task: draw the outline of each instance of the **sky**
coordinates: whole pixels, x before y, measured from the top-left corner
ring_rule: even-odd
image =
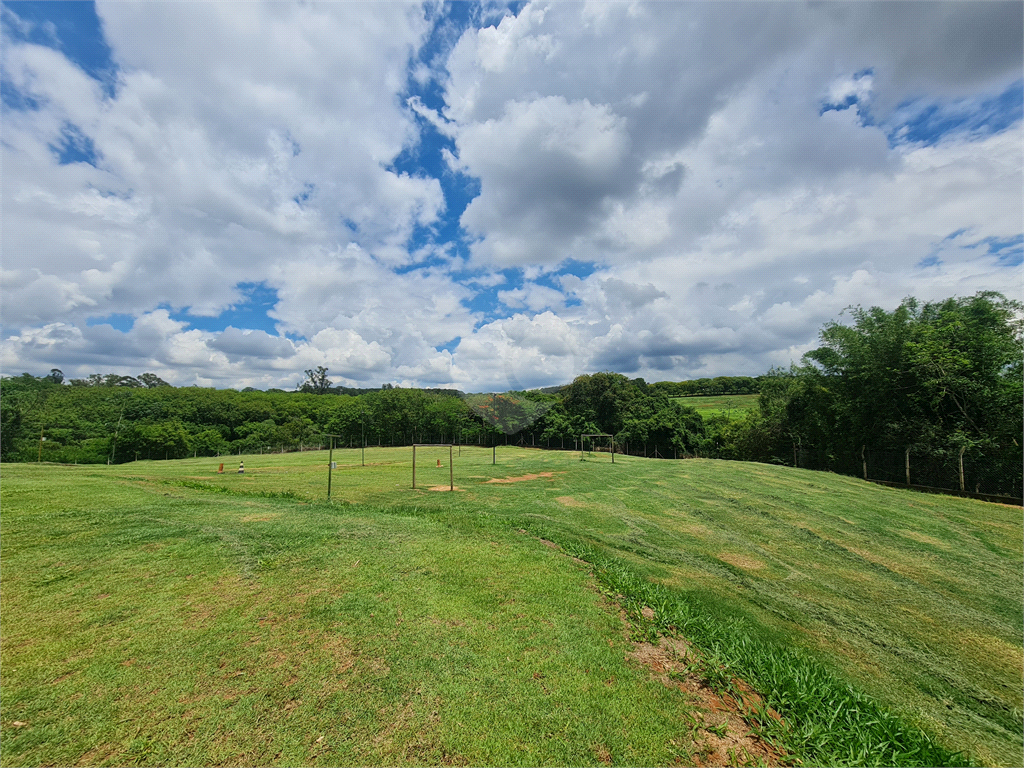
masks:
[[[355,387],[414,386],[490,391],[566,384],[579,374],[608,370],[656,381],[761,373],[799,361],[828,321],[848,322],[850,306],[895,308],[907,295],[928,301],[992,290],[1023,299],[1024,4],[1017,2],[752,3],[600,2],[437,3],[117,2],[4,2],[2,6],[2,237],[0,255],[0,373],[155,373],[175,386],[294,388],[316,365],[328,368],[332,383]]]

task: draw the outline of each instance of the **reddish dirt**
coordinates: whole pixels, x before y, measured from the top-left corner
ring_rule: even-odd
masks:
[[[486,481],[489,484],[505,484],[525,481],[543,478],[553,480],[554,472],[544,472],[536,474],[528,474],[516,477],[500,478],[496,478]]]
[[[761,698],[750,686],[738,679],[733,679],[733,685],[739,692],[739,700],[728,693],[718,695],[697,675],[690,671],[688,663],[695,660],[696,654],[685,640],[678,638],[660,637],[657,645],[644,642],[634,643],[634,650],[627,656],[650,669],[652,678],[671,688],[681,691],[690,705],[694,708],[695,724],[695,766],[728,766],[750,764],[775,766],[785,764],[784,757],[773,747],[752,733],[746,715],[763,707]],[[768,710],[770,716],[779,717],[773,710]]]
[[[732,687],[737,695],[715,692],[699,674],[690,667],[698,667],[699,654],[685,639],[677,637],[660,637],[657,644],[635,641],[627,657],[649,669],[652,678],[666,686],[680,691],[691,709],[687,724],[692,730],[694,766],[716,766],[758,765],[775,766],[790,764],[779,750],[761,739],[753,731],[753,713],[763,711],[781,722],[779,714],[769,707],[766,711],[760,695],[743,680],[733,678]],[[625,611],[615,603],[602,596],[602,603],[608,610],[617,611],[623,624],[623,633],[626,638],[632,637],[632,626]],[[640,611],[647,621],[654,620],[655,611],[646,605]],[[606,762],[599,744],[594,753],[599,763]],[[551,549],[560,549],[559,545],[542,538],[537,539]],[[573,557],[574,561],[586,565],[584,561]],[[526,534],[526,529],[519,529],[519,533]],[[596,583],[591,587],[597,591]]]

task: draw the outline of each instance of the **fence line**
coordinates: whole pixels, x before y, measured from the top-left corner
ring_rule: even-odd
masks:
[[[813,446],[794,446],[795,465],[802,468],[837,472],[891,487],[900,487],[977,499],[1022,504],[1021,476],[1018,462],[1014,472],[1012,451],[939,451],[918,447],[886,448],[862,446],[861,450],[829,454]]]

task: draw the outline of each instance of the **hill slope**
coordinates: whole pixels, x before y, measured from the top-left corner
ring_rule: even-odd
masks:
[[[408,449],[367,449],[365,468],[357,451],[335,452],[334,506],[304,503],[326,492],[326,452],[246,457],[246,475],[217,475],[214,460],[140,463],[108,468],[4,466],[4,709],[29,727],[3,730],[5,762],[75,762],[93,748],[92,762],[315,761],[317,745],[332,744],[328,762],[439,762],[457,757],[476,763],[656,762],[691,761],[700,747],[680,737],[681,701],[624,659],[618,619],[600,607],[583,566],[514,531],[521,527],[572,547],[596,548],[726,624],[735,616],[772,641],[799,647],[913,722],[983,763],[1008,764],[1021,760],[1022,536],[1019,509],[882,488],[845,477],[766,465],[694,460],[675,462],[564,453],[499,448],[495,467],[489,450],[466,448],[455,460],[455,494],[422,489],[448,487],[447,450],[421,451],[416,490],[412,490]],[[165,721],[137,723],[140,737],[128,740],[116,722],[141,707],[164,713]],[[81,706],[57,705],[85,689],[100,717],[87,727],[75,717]],[[239,756],[231,733],[263,732],[265,745]],[[510,710],[530,712],[521,731],[506,722]],[[193,723],[185,732],[165,718]]]

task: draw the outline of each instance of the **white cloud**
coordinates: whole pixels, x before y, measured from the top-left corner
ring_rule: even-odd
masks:
[[[926,300],[990,289],[1020,293],[1021,267],[989,254],[985,243],[1021,235],[1023,159],[1021,121],[994,133],[967,127],[932,144],[890,143],[889,132],[911,116],[918,99],[967,113],[1021,78],[1020,4],[752,4],[527,4],[515,16],[487,6],[473,12],[488,24],[443,41],[429,65],[414,58],[430,32],[429,12],[411,5],[175,4],[99,3],[103,27],[120,72],[113,96],[56,50],[4,38],[4,84],[39,102],[38,110],[3,109],[3,370],[63,368],[68,375],[152,370],[170,382],[292,387],[304,368],[325,364],[342,384],[394,381],[479,389],[566,382],[579,372],[609,367],[650,378],[759,373],[812,349],[818,328],[850,304],[893,306],[907,294]],[[481,191],[460,216],[469,250],[423,240],[423,228],[447,229],[442,180],[388,170],[401,151],[419,143],[418,118],[455,143],[440,153],[449,167],[476,179]],[[233,327],[203,332],[174,319],[180,309],[211,318],[243,300],[239,284],[261,283],[278,294],[271,314],[278,333]],[[95,162],[59,165],[54,151],[72,138],[95,148]],[[498,319],[466,308],[480,291],[504,304],[512,316]],[[405,91],[408,80],[442,86],[444,107]],[[128,332],[87,322],[119,313],[136,319]],[[582,277],[551,275],[570,258],[589,266]],[[846,109],[822,111],[851,97],[859,103]],[[4,5],[5,25],[24,24]]]
[[[386,165],[416,136],[413,121],[397,102],[409,55],[428,31],[421,8],[390,5],[367,15],[354,6],[207,5],[101,3],[98,9],[120,74],[115,97],[107,98],[99,85],[55,50],[5,39],[4,76],[20,91],[41,101],[40,111],[5,111],[4,268],[35,268],[76,288],[64,292],[77,297],[30,310],[18,295],[5,295],[4,322],[83,319],[101,303],[106,312],[134,313],[165,303],[213,315],[235,300],[234,284],[264,280],[283,258],[326,241],[344,244],[355,239],[383,261],[404,263],[409,257],[401,247],[415,226],[432,223],[445,205],[437,181],[388,172]],[[51,149],[69,122],[90,138],[98,156],[95,168],[83,163],[58,166]],[[109,276],[99,297],[87,291],[86,269]]]

